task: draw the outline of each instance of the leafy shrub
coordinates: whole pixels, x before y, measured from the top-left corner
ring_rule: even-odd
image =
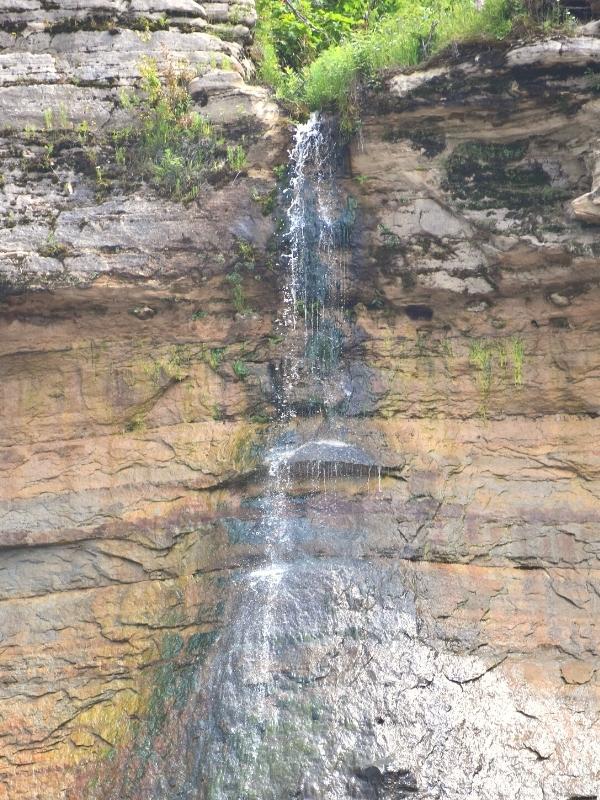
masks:
[[[326,0],[315,1],[307,0],[274,0],[258,0],[259,20],[259,37],[266,31],[279,69],[298,71],[313,61],[321,52],[385,15],[394,12],[400,7],[402,0]]]
[[[244,169],[246,162],[246,154],[243,147],[240,145],[235,145],[233,146],[227,146],[226,153],[227,163],[233,171],[238,172]]]
[[[191,76],[185,72],[177,73],[172,69],[167,70],[163,81],[159,75],[156,64],[152,59],[146,59],[141,66],[141,84],[138,93],[121,95],[121,104],[134,113],[133,125],[113,134],[117,154],[121,154],[117,161],[164,193],[176,199],[189,200],[197,196],[201,184],[208,174],[223,166],[226,160],[226,152],[207,121],[191,108],[192,100],[186,88]]]
[[[249,370],[246,364],[240,358],[234,361],[232,368],[235,375],[239,380],[243,381],[247,378],[249,374]]]
[[[298,13],[293,13],[287,0],[259,0],[261,19],[258,35],[261,78],[275,88],[278,96],[299,109],[315,110],[330,107],[340,109],[347,119],[353,116],[357,100],[356,88],[360,83],[370,79],[381,69],[415,65],[453,42],[481,38],[503,39],[510,34],[514,26],[557,26],[566,20],[558,0],[487,0],[480,10],[474,0],[386,0],[376,3],[371,0],[299,0],[291,5]]]
[[[453,41],[481,36],[502,38],[510,32],[514,15],[513,3],[506,0],[488,0],[480,12],[471,0],[431,0],[427,2],[415,3],[410,0],[403,0],[402,7],[394,14],[384,18],[369,30],[356,34],[344,43],[326,51],[306,69],[304,74],[303,99],[309,108],[314,109],[326,106],[336,106],[344,110],[352,100],[352,89],[360,79],[368,79],[382,69],[391,67],[416,65],[430,55]]]
[[[234,271],[226,276],[226,280],[230,285],[231,289],[232,301],[234,308],[237,313],[245,314],[250,310],[247,304],[246,295],[244,289],[242,276],[236,271]]]

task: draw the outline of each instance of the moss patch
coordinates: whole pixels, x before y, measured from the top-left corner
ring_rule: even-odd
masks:
[[[446,177],[443,187],[467,207],[485,209],[501,207],[516,210],[545,207],[568,198],[569,193],[564,189],[553,186],[551,178],[537,161],[525,159],[529,144],[524,140],[505,144],[473,141],[459,145],[446,161]]]
[[[394,143],[404,140],[409,140],[414,147],[423,151],[424,155],[430,159],[443,152],[446,146],[446,138],[444,132],[438,132],[432,127],[436,124],[433,120],[428,126],[422,126],[409,129],[392,129],[383,135],[384,140]]]
[[[474,376],[480,395],[480,412],[483,417],[487,417],[490,395],[494,381],[502,378],[506,380],[512,375],[512,382],[515,387],[520,387],[523,383],[524,351],[523,341],[517,336],[506,339],[480,339],[471,343],[469,354],[469,363],[475,370]]]
[[[226,456],[238,473],[245,473],[256,468],[260,461],[260,453],[259,430],[257,427],[249,425],[240,427],[232,437],[228,444]]]

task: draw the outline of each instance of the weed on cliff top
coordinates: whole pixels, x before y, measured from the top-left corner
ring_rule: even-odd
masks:
[[[471,0],[386,0],[379,2],[362,0],[259,0],[259,22],[256,51],[261,79],[275,88],[278,96],[298,111],[329,109],[340,110],[347,118],[358,115],[358,86],[373,79],[381,69],[415,66],[453,43],[477,40],[503,40],[515,30],[540,30],[562,26],[570,19],[557,0],[485,0],[484,4]]]

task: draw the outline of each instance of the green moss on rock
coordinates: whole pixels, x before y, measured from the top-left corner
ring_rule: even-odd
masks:
[[[545,207],[568,197],[568,192],[552,185],[552,179],[539,163],[534,160],[524,160],[529,146],[526,140],[509,143],[492,143],[480,141],[467,142],[458,146],[446,161],[446,178],[443,187],[468,207],[486,209],[502,207],[517,210]]]

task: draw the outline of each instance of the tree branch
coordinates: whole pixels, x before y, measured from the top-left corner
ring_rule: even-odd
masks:
[[[288,8],[302,23],[306,25],[314,31],[325,36],[328,40],[329,37],[324,30],[320,29],[316,26],[298,10],[295,7],[289,0],[283,0],[284,3]]]

